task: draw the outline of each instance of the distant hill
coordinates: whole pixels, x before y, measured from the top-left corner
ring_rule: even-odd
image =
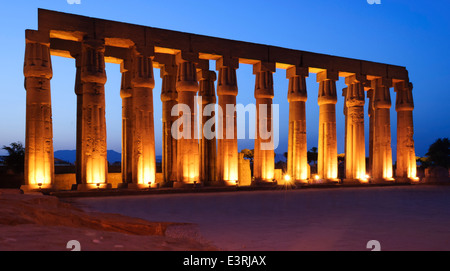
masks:
[[[54,157],[71,163],[75,163],[76,157],[76,150],[59,150],[54,152]],[[107,153],[107,159],[109,163],[120,162],[121,160],[121,153],[119,153],[113,150],[108,150]]]
[[[59,150],[54,152],[55,159],[56,158],[72,163],[75,163],[76,157],[76,150]],[[107,153],[107,159],[110,164],[117,162],[121,162],[121,153],[117,152],[113,150],[108,150]],[[156,162],[161,162],[162,158],[161,155],[156,155]]]
[[[76,150],[59,150],[54,153],[55,158],[71,163],[75,163],[76,157]],[[107,158],[109,163],[112,164],[116,162],[121,162],[121,153],[117,152],[113,150],[108,150],[107,153]],[[286,159],[282,153],[276,153],[275,156],[275,163],[279,161],[283,161],[286,162]],[[156,155],[156,162],[161,162],[162,160],[162,156],[160,155]]]

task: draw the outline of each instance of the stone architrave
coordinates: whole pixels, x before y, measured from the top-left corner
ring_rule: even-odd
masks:
[[[184,124],[181,128],[183,136],[178,138],[177,151],[177,182],[174,183],[174,187],[182,187],[188,184],[196,184],[200,182],[199,173],[199,161],[200,161],[197,124],[196,120],[197,116],[196,107],[197,107],[196,98],[198,87],[197,75],[195,61],[198,61],[197,56],[181,52],[176,55],[176,62],[178,67],[177,74],[176,88],[178,93],[178,106],[184,107],[191,112],[184,112],[179,111],[180,116],[177,121],[181,121]],[[174,127],[172,127],[172,134],[174,131]]]
[[[274,156],[273,131],[271,131],[273,126],[272,121],[272,100],[274,96],[273,81],[273,72],[275,72],[275,63],[259,62],[253,65],[253,72],[256,76],[255,81],[255,90],[254,95],[256,99],[256,133],[254,149],[254,167],[253,171],[255,180],[257,182],[270,182],[274,181]]]
[[[365,96],[363,83],[366,78],[362,76],[352,75],[344,79],[347,87],[344,93],[345,99],[346,123],[345,151],[346,167],[346,178],[344,179],[344,183],[366,182],[365,149],[364,124],[364,112]]]
[[[309,75],[308,68],[294,66],[287,69],[286,76],[289,80],[288,96],[289,106],[289,129],[287,167],[287,173],[293,181],[307,183],[309,178],[308,174],[307,149],[306,122],[306,110],[305,104],[307,99],[306,78]]]
[[[217,88],[218,102],[221,111],[219,111],[218,128],[218,138],[217,142],[218,146],[217,155],[217,176],[219,183],[227,185],[234,185],[238,178],[238,148],[237,135],[236,98],[238,91],[236,72],[239,66],[238,58],[224,58],[222,57],[216,61],[216,69],[218,72],[218,84]]]
[[[53,75],[50,54],[50,41],[48,33],[43,33],[38,31],[26,30],[26,45],[24,69],[26,96],[26,119],[25,154],[25,185],[21,187],[24,190],[43,189],[52,188],[54,181],[54,162],[52,121],[51,98],[50,81]]]
[[[336,82],[338,79],[338,73],[326,70],[318,73],[317,76],[317,81],[319,84],[318,103],[320,107],[319,116],[319,130],[318,153],[318,175],[321,180],[325,182],[337,182],[338,173],[337,154],[336,122],[336,111],[335,106],[337,102],[336,86]]]
[[[210,111],[211,108],[207,109],[207,107],[214,107],[216,102],[215,88],[214,83],[216,79],[216,73],[207,69],[200,69],[197,73],[197,77],[199,81],[199,95],[201,98],[201,104],[199,101],[199,106],[201,107],[200,128],[201,135],[200,142],[200,180],[205,185],[210,185],[216,183],[216,145],[215,124],[212,128],[205,127],[208,121],[215,117],[215,111]],[[211,113],[204,114],[207,110]]]
[[[407,83],[404,81],[394,83],[394,89],[396,93],[397,128],[397,156],[396,179],[397,182],[401,182],[418,181],[416,174],[416,162],[414,142],[413,136],[414,134],[413,115],[414,105],[412,91],[413,87],[411,83]]]
[[[376,183],[380,183],[388,181],[393,181],[392,162],[391,137],[390,117],[391,99],[389,90],[392,84],[392,81],[385,78],[378,78],[371,81],[373,91],[373,106],[374,114],[373,140],[372,178],[372,182]]]

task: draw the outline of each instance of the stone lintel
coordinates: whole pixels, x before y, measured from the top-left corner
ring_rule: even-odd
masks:
[[[197,63],[196,61],[196,67],[197,71],[203,70],[204,71],[209,71],[209,60],[201,59],[199,59]]]
[[[185,62],[189,62],[198,63],[200,59],[198,53],[191,52],[185,51],[181,51],[175,55],[175,60],[177,64]]]
[[[234,69],[238,69],[239,67],[239,59],[234,57],[220,57],[220,58],[216,60],[216,70],[218,70],[222,67],[229,67]]]
[[[379,77],[372,80],[371,79],[372,84],[371,87],[374,88],[378,86],[380,87],[384,87],[391,88],[393,86],[393,82],[392,78],[380,77]]]
[[[321,82],[326,80],[330,80],[337,81],[339,80],[339,76],[338,72],[334,71],[327,70],[317,73],[317,82]]]
[[[201,69],[197,71],[197,79],[200,80],[206,80],[215,81],[217,78],[216,73],[213,71]]]
[[[255,74],[259,72],[269,71],[273,73],[274,72],[276,71],[276,67],[274,62],[266,62],[260,61],[253,65],[253,74]]]
[[[353,83],[359,82],[364,84],[364,83],[368,81],[366,75],[358,74],[352,74],[354,75],[347,76],[345,79],[345,84],[348,85],[349,85]]]
[[[27,43],[38,43],[43,45],[50,46],[50,35],[48,31],[32,30],[27,29],[26,31],[25,29],[25,38]]]
[[[298,76],[307,77],[309,76],[309,71],[308,67],[292,66],[286,69],[286,78],[289,79],[289,78]]]
[[[405,67],[361,60],[290,49],[266,45],[206,36],[144,26],[89,17],[47,10],[39,8],[38,13],[39,30],[50,31],[51,37],[74,41],[80,41],[80,36],[87,35],[96,37],[103,36],[106,40],[106,46],[128,47],[132,44],[142,44],[155,46],[157,52],[172,54],[182,51],[191,51],[193,47],[196,53],[210,57],[209,59],[216,60],[222,56],[231,56],[239,59],[242,64],[245,60],[254,64],[260,61],[274,62],[279,68],[287,68],[292,65],[301,65],[318,71],[326,69],[346,73],[360,73],[375,76],[408,80],[408,73]]]
[[[154,65],[156,62],[159,69],[160,67],[160,77],[162,78],[166,75],[176,75],[177,71],[177,65],[175,61],[175,56],[173,55],[156,53],[154,59],[153,58]]]

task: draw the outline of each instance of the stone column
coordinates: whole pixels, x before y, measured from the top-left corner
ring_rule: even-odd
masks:
[[[416,162],[414,142],[413,135],[414,135],[413,116],[414,103],[412,93],[412,84],[404,81],[399,81],[394,84],[394,88],[396,93],[397,128],[397,157],[396,180],[398,182],[418,181],[416,174]]]
[[[336,111],[335,106],[337,102],[336,86],[336,82],[338,79],[338,72],[322,71],[317,74],[317,81],[319,84],[318,103],[320,107],[319,116],[319,132],[318,155],[318,174],[319,178],[326,182],[338,182],[337,146],[336,129]]]
[[[224,58],[222,57],[216,61],[216,69],[219,73],[217,91],[219,102],[218,104],[222,111],[220,111],[218,122],[218,131],[217,172],[219,183],[227,185],[235,185],[236,181],[238,181],[238,153],[237,128],[236,97],[238,93],[238,89],[236,75],[236,70],[239,66],[238,58]]]
[[[176,87],[178,94],[178,108],[180,116],[177,120],[183,124],[177,127],[182,135],[178,138],[177,153],[177,181],[173,187],[181,187],[194,184],[199,183],[199,149],[197,129],[196,110],[197,105],[195,100],[198,89],[198,83],[195,62],[197,57],[186,53],[179,53],[176,57],[177,67],[178,65]]]
[[[162,167],[164,186],[172,186],[173,182],[177,182],[177,140],[172,135],[172,126],[178,116],[171,116],[172,109],[177,105],[177,92],[176,88],[177,68],[174,56],[165,55],[167,59],[164,63],[161,59],[159,63],[162,64],[160,70],[160,75],[162,79],[161,99],[162,103],[162,145]]]
[[[255,90],[254,94],[256,99],[256,133],[254,151],[254,177],[256,182],[272,182],[274,179],[274,150],[272,124],[272,100],[274,96],[273,85],[273,72],[275,72],[275,63],[259,62],[253,65],[253,72],[256,76],[255,83]]]
[[[208,124],[212,121],[215,123],[215,115],[214,111],[211,111],[211,107],[214,110],[216,99],[214,82],[216,79],[216,73],[207,69],[201,69],[196,73],[199,80],[199,95],[201,98],[201,104],[199,101],[199,105],[201,109],[200,120],[201,121],[200,128],[201,135],[200,144],[200,180],[205,185],[210,185],[216,183],[216,145],[215,124],[210,129]],[[212,112],[205,114],[206,111]]]
[[[346,166],[346,177],[343,183],[367,182],[365,163],[365,148],[364,125],[364,110],[365,96],[363,83],[365,77],[357,75],[346,77],[345,82],[347,86],[345,93],[346,125],[346,148],[345,152]]]
[[[287,172],[291,179],[297,182],[307,183],[308,177],[307,148],[306,123],[306,113],[305,104],[307,99],[306,78],[309,75],[308,68],[304,67],[289,67],[286,72],[286,76],[289,80],[288,96],[289,106],[289,129],[287,167]]]
[[[391,136],[390,117],[390,113],[391,101],[389,89],[392,85],[392,81],[385,78],[380,78],[372,80],[373,98],[374,122],[373,139],[373,149],[372,172],[372,179],[374,183],[378,183],[386,181],[393,181],[392,166]]]
[[[133,135],[132,183],[139,188],[156,187],[155,139],[154,132],[153,97],[154,79],[152,57],[146,52],[140,52],[135,47],[132,51],[131,83],[132,87]]]
[[[82,123],[83,115],[83,91],[81,77],[81,50],[72,56],[75,58],[76,68],[75,89],[75,93],[77,97],[77,105],[76,128],[76,158],[75,162],[76,170],[76,185],[80,185],[83,184],[82,177],[81,173],[83,168],[81,163],[83,155],[82,150],[82,135],[83,127]]]
[[[374,91],[371,87],[367,90],[367,98],[369,99],[368,104],[369,127],[369,155],[368,164],[366,170],[367,171],[369,176],[373,175],[372,174],[373,154],[373,143],[374,123],[374,116],[373,99],[374,99],[373,95]],[[370,84],[371,86],[371,82],[369,80]]]
[[[106,130],[105,107],[105,92],[104,85],[106,82],[106,77],[104,55],[105,46],[103,40],[84,38],[81,45],[81,63],[80,67],[81,97],[81,117],[79,127],[81,128],[80,153],[80,169],[78,178],[82,184],[78,185],[78,189],[104,188],[107,187],[108,164],[107,159]]]
[[[133,112],[132,95],[131,76],[131,72],[123,67],[124,66],[130,67],[131,63],[122,64],[122,77],[120,95],[122,99],[122,159],[121,163],[122,175],[122,183],[127,184],[132,183],[132,171],[133,149]],[[124,60],[124,62],[128,62],[130,60]],[[123,185],[127,187],[129,185]]]
[[[50,81],[52,77],[52,68],[50,54],[50,44],[49,33],[44,33],[30,30],[26,30],[26,46],[24,66],[24,70],[26,94],[26,128],[25,151],[25,167],[24,169],[25,185],[21,187],[24,190],[43,189],[52,188],[54,181],[54,160],[53,143],[51,102]]]

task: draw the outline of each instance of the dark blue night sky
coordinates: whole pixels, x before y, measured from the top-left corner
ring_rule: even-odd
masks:
[[[88,16],[174,30],[302,50],[404,66],[409,70],[410,79],[414,86],[415,112],[414,110],[416,156],[422,156],[427,152],[428,146],[438,138],[450,136],[450,112],[448,104],[450,99],[449,73],[450,69],[450,19],[448,15],[450,4],[448,0],[419,1],[403,0],[382,0],[380,5],[371,5],[365,0],[317,0],[245,1],[241,0],[225,1],[168,0],[162,1],[140,0],[81,0],[81,4],[69,5],[66,0],[19,0],[15,1],[3,1],[0,10],[1,40],[1,88],[0,111],[2,128],[0,134],[0,146],[16,141],[25,141],[25,92],[23,84],[24,29],[37,29],[37,7]],[[52,84],[54,139],[55,150],[75,149],[76,97],[74,93],[75,67],[74,60],[52,56],[54,73]],[[117,64],[107,64],[108,81],[106,85],[108,140],[108,148],[120,152],[121,128],[120,69]],[[283,69],[274,74],[275,92],[274,104],[280,104],[280,145],[275,151],[280,154],[287,150],[288,113],[287,90],[288,82]],[[317,85],[314,73],[307,79],[308,88],[307,119],[308,148],[317,146],[318,124]],[[254,76],[250,65],[241,64],[238,74],[239,94],[236,102],[244,104],[254,103]],[[156,86],[154,90],[156,149],[157,154],[161,154],[161,112],[159,71],[155,69]],[[346,85],[341,77],[338,83],[337,125],[339,154],[344,152],[344,125],[342,88]],[[392,148],[395,161],[396,131],[395,94],[392,88],[391,95],[393,104],[391,112]],[[238,149],[253,148],[253,140],[240,140]],[[368,119],[366,115],[366,141],[368,137]]]

